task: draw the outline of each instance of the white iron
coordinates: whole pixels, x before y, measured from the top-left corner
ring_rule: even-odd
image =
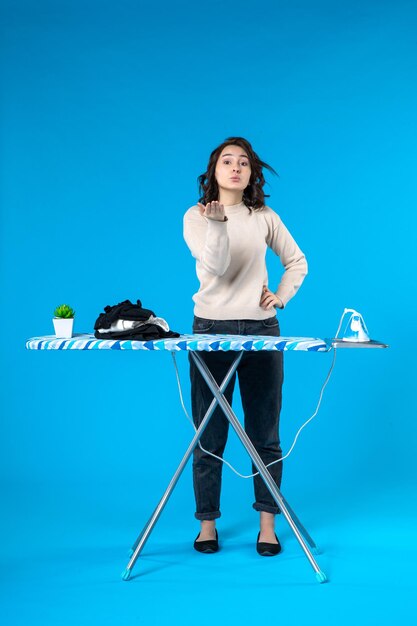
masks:
[[[355,342],[369,342],[370,340],[369,332],[363,319],[362,315],[353,309],[345,308],[339,328],[342,326],[345,317],[349,312],[350,315],[342,330],[342,336],[340,339],[344,341]]]

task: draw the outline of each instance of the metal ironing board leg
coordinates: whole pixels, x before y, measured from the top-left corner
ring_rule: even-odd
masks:
[[[223,411],[252,460],[259,473],[263,479],[267,487],[291,528],[305,554],[316,574],[317,580],[321,583],[326,582],[327,578],[316,562],[299,529],[292,518],[277,486],[255,448],[223,394],[206,364],[197,352],[193,353],[194,360],[201,374],[207,383],[210,389],[217,400]]]
[[[131,552],[131,557],[125,570],[122,575],[123,580],[129,580],[131,572],[150,534],[165,506],[183,471],[189,459],[204,431],[218,402],[217,398],[214,396],[212,401],[184,456],[160,501],[132,547]],[[233,362],[223,381],[218,389],[220,393],[223,393],[235,371],[243,355],[243,352],[239,352],[237,357]],[[194,357],[194,352],[191,352],[191,356]]]
[[[287,501],[280,490],[281,497],[292,518],[294,522],[297,526],[300,532],[309,545],[313,553],[317,555],[321,553],[320,549],[314,541],[306,529],[302,524],[293,510]]]

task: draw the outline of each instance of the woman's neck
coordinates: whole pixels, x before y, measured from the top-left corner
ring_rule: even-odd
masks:
[[[219,202],[224,205],[229,206],[238,204],[242,202],[243,194],[241,191],[220,190],[219,195]]]

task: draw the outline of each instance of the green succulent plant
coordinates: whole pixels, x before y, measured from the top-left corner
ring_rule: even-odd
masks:
[[[70,306],[66,304],[62,304],[57,307],[56,308],[54,312],[54,317],[67,319],[74,318],[75,314],[75,312]]]

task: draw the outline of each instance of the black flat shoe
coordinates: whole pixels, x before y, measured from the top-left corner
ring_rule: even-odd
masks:
[[[216,531],[216,539],[212,540],[197,541],[201,533],[199,533],[194,543],[194,549],[202,553],[213,553],[219,551],[218,537],[217,528]]]
[[[256,546],[257,552],[262,556],[274,556],[281,552],[281,545],[275,533],[275,536],[278,543],[276,544],[265,542],[259,542],[260,532],[258,534]]]

